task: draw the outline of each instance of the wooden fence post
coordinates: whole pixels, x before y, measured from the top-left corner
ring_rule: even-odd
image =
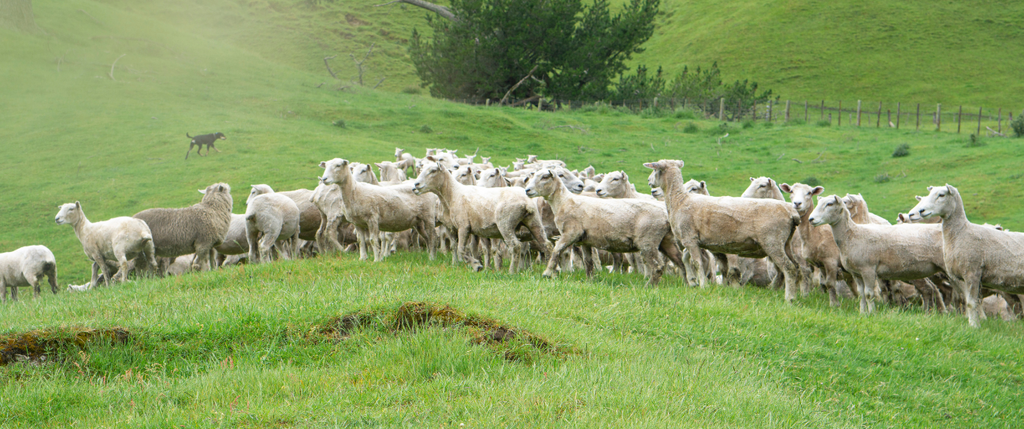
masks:
[[[937,105],[936,116],[936,120],[935,121],[937,126],[936,131],[941,131],[941,103],[940,103],[938,104]]]
[[[772,112],[773,103],[770,99],[768,103],[767,120],[768,122],[772,122]]]
[[[899,101],[897,104],[897,112],[896,125],[896,129],[899,129],[900,125],[900,120],[901,104]]]
[[[724,97],[720,98],[720,102],[719,121],[724,120]]]
[[[980,133],[981,123],[982,112],[982,108],[979,108],[978,121],[977,131],[976,135],[979,139],[981,137]]]
[[[919,130],[920,124],[920,103],[917,103],[916,123],[916,130]]]
[[[824,120],[825,118],[825,100],[822,100],[821,107],[821,116],[820,120]]]
[[[805,117],[804,122],[806,123],[808,120],[808,103],[805,99]]]
[[[882,103],[880,100],[879,105],[877,116],[876,128],[880,128],[880,116],[882,109]]]
[[[785,118],[784,123],[788,123],[790,120],[790,100],[787,100],[786,103],[785,114]]]
[[[838,103],[837,125],[837,127],[841,126],[842,111],[842,107],[841,100],[839,100]]]
[[[658,97],[654,97],[653,102],[653,107],[656,111],[658,107]]]
[[[957,115],[957,125],[958,123],[957,131],[958,135],[961,131],[961,124],[962,110],[962,106],[963,105],[959,106],[959,111]]]
[[[997,133],[998,131],[1001,135],[1001,124],[1002,120],[1001,113],[1001,108],[999,108],[997,117],[998,119],[998,128]]]
[[[857,121],[856,123],[859,128],[861,125],[861,100],[858,100],[857,105]]]
[[[891,114],[891,110],[887,109],[887,117],[888,125],[891,127],[895,127],[892,122]]]

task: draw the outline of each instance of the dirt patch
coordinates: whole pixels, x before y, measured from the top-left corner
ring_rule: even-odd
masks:
[[[107,341],[113,344],[125,344],[133,337],[127,329],[121,328],[98,329],[82,328],[72,328],[61,330],[37,330],[19,334],[0,335],[0,366],[5,366],[11,363],[26,361],[37,362],[51,361],[57,358],[60,351],[75,348],[82,350],[95,341]]]
[[[511,361],[530,361],[534,352],[547,353],[560,355],[575,354],[575,349],[557,346],[548,340],[528,331],[501,323],[495,320],[475,315],[468,315],[447,305],[422,302],[406,302],[396,310],[388,309],[361,311],[330,319],[323,326],[315,326],[309,332],[315,336],[323,336],[340,341],[349,337],[357,329],[376,328],[393,333],[408,331],[414,332],[423,327],[435,327],[459,329],[469,334],[471,343],[490,346]]]
[[[360,19],[352,14],[346,14],[345,17],[347,23],[352,26],[361,26],[370,25],[370,23],[366,21]]]

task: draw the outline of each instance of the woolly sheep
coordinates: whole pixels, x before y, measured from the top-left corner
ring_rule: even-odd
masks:
[[[914,217],[941,217],[942,248],[946,271],[950,279],[961,291],[966,302],[966,311],[971,327],[978,327],[980,315],[980,290],[983,286],[1013,294],[1024,293],[1024,234],[1002,231],[972,223],[967,219],[962,198],[958,190],[949,184],[942,186],[929,187],[929,192],[909,213]]]
[[[70,224],[82,246],[84,252],[93,263],[90,286],[97,286],[98,269],[102,269],[107,285],[113,274],[109,267],[110,263],[117,262],[119,281],[126,281],[129,268],[129,260],[138,260],[146,262],[152,271],[157,271],[157,267],[152,233],[145,221],[129,217],[116,217],[108,220],[93,223],[88,220],[79,201],[59,206],[59,211],[55,218],[57,225]]]
[[[716,253],[731,254],[747,257],[768,257],[785,277],[785,300],[791,302],[796,299],[799,272],[796,264],[789,253],[789,245],[800,218],[795,209],[787,203],[771,199],[756,199],[721,197],[712,197],[684,192],[681,172],[684,162],[677,160],[662,160],[643,165],[656,171],[650,187],[661,187],[665,193],[670,225],[675,236],[683,247],[691,249],[704,248]],[[700,258],[694,258],[700,272],[703,263]],[[701,287],[705,286],[706,280],[700,275]]]
[[[10,288],[11,299],[16,302],[18,298],[17,288],[21,286],[32,286],[37,299],[40,295],[40,287],[39,280],[43,275],[47,276],[53,293],[57,294],[58,290],[55,259],[51,251],[44,246],[34,245],[20,248],[10,252],[0,253],[0,294],[2,294],[3,301],[7,301],[7,289]]]
[[[312,191],[308,189],[299,189],[291,191],[276,192],[268,185],[262,184],[251,187],[250,196],[271,193],[277,193],[285,196],[291,199],[297,206],[300,212],[300,239],[310,241],[315,240],[317,232],[320,226],[320,217],[319,210],[311,203]]]
[[[210,267],[210,254],[212,249],[223,242],[230,225],[233,201],[230,193],[231,189],[227,183],[216,183],[199,192],[203,194],[201,202],[190,207],[174,209],[158,208],[144,210],[132,216],[146,222],[152,233],[156,256],[163,257],[175,257],[190,253],[198,255],[193,263],[193,269],[198,271]]]

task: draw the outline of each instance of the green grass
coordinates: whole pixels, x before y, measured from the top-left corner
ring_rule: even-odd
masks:
[[[86,351],[64,350],[57,361],[38,366],[19,364],[0,369],[0,427],[141,426],[263,427],[381,426],[760,427],[940,427],[1011,426],[1021,419],[1021,324],[990,320],[973,331],[960,316],[936,316],[892,307],[862,318],[851,302],[832,310],[820,293],[786,306],[776,291],[724,288],[692,289],[670,274],[658,288],[645,288],[637,275],[602,275],[590,282],[577,273],[555,280],[541,280],[538,269],[518,275],[477,273],[417,254],[399,254],[380,264],[359,262],[349,255],[134,282],[81,294],[46,295],[0,306],[0,334],[124,326],[135,335],[129,345],[93,344]],[[684,175],[706,181],[714,195],[738,195],[755,175],[790,183],[813,177],[830,193],[863,192],[873,211],[890,219],[913,205],[926,186],[948,182],[961,188],[970,218],[1021,230],[1020,139],[986,139],[970,148],[968,134],[817,125],[718,124],[687,111],[639,116],[604,106],[554,113],[466,106],[399,91],[414,81],[397,79],[389,91],[323,86],[322,51],[302,65],[293,58],[311,42],[298,18],[356,6],[328,3],[301,13],[300,2],[193,3],[190,10],[163,3],[73,1],[33,3],[45,36],[0,32],[0,71],[0,173],[0,250],[41,243],[55,251],[62,284],[85,282],[90,267],[70,227],[53,224],[57,204],[79,200],[91,221],[129,215],[148,207],[178,207],[196,203],[199,189],[221,180],[233,185],[237,212],[250,184],[266,183],[282,190],[315,186],[319,161],[340,157],[365,162],[390,159],[396,145],[419,155],[427,146],[476,151],[503,165],[527,154],[562,159],[576,169],[592,164],[600,171],[625,170],[643,191],[647,172],[640,163],[661,158],[685,159]],[[476,345],[463,328],[429,328],[413,333],[368,327],[339,342],[311,334],[334,317],[356,311],[388,311],[408,301],[431,301],[534,332],[572,353],[534,353],[529,363],[505,361],[502,346]],[[225,132],[220,153],[184,160],[186,133]],[[893,159],[893,147],[908,143],[911,155]],[[112,61],[123,53],[114,72],[116,82],[107,76]]]

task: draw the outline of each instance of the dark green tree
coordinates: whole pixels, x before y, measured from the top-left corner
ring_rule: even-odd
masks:
[[[521,99],[539,95],[558,100],[589,100],[606,98],[612,79],[626,69],[625,63],[632,55],[644,51],[640,46],[652,35],[659,0],[630,0],[616,16],[610,13],[608,0],[596,0],[585,6],[581,0],[453,0],[449,9],[451,17],[440,14],[427,16],[433,35],[429,38],[414,30],[409,50],[418,75],[434,97],[480,100],[501,98],[521,81],[510,97]]]

